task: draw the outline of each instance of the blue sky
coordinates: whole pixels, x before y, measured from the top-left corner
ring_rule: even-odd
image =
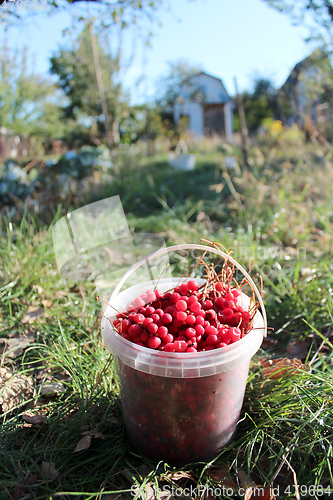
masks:
[[[289,18],[269,7],[261,0],[169,0],[170,9],[164,8],[159,10],[159,18],[162,23],[162,28],[156,23],[150,26],[146,25],[143,31],[154,30],[150,48],[145,47],[142,38],[135,29],[127,30],[123,36],[124,61],[132,60],[131,65],[122,75],[124,85],[132,92],[132,102],[140,102],[152,98],[158,77],[168,72],[167,61],[174,61],[181,58],[203,67],[205,71],[222,79],[231,96],[235,92],[233,78],[236,76],[240,90],[250,89],[255,76],[269,77],[278,86],[283,84],[295,64],[314,50],[315,46],[304,41],[307,32],[304,28],[292,26]],[[36,72],[43,73],[48,71],[50,57],[60,44],[64,44],[63,30],[72,24],[73,10],[50,16],[39,14],[19,29],[12,28],[7,35],[11,46],[21,47],[26,43],[34,57]],[[136,81],[142,74],[146,78],[139,87],[134,86]],[[117,42],[119,36],[115,33],[110,36]]]

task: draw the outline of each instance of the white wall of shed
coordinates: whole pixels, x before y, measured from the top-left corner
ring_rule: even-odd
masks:
[[[195,136],[199,136],[199,137],[204,135],[204,120],[203,109],[200,103],[192,102],[186,102],[181,104],[177,103],[174,108],[174,118],[176,123],[178,123],[181,116],[185,115],[189,116],[189,129],[191,133]]]

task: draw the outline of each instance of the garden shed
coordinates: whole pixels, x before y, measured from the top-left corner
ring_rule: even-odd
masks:
[[[187,122],[187,128],[195,137],[206,136],[219,136],[227,141],[231,141],[233,133],[233,111],[234,105],[232,100],[229,96],[221,79],[203,72],[201,72],[184,81],[180,93],[173,110],[175,123],[179,123],[180,119],[184,118]]]

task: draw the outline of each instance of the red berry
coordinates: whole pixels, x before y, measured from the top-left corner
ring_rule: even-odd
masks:
[[[155,311],[154,307],[150,306],[146,307],[143,314],[147,317],[151,316]]]
[[[170,342],[170,343],[165,344],[164,349],[164,351],[169,352],[175,352],[175,348],[174,343]]]
[[[205,329],[205,333],[208,335],[217,335],[217,329],[214,327],[210,325],[207,325]]]
[[[251,316],[249,312],[245,311],[242,314],[242,319],[247,322],[249,322],[251,320]]]
[[[188,290],[193,291],[194,291],[198,290],[199,286],[197,282],[198,281],[192,280],[188,281],[187,284]]]
[[[202,316],[197,316],[196,319],[195,325],[204,325],[205,320],[204,319]]]
[[[219,343],[217,335],[209,335],[207,338],[206,342],[208,346],[215,346]]]
[[[189,347],[187,347],[186,352],[197,352],[197,349],[195,347],[191,346]]]
[[[229,319],[232,317],[233,313],[232,309],[230,308],[225,308],[227,309],[223,309],[225,310],[223,311],[226,318]]]
[[[187,323],[192,325],[195,324],[196,320],[196,317],[193,315],[189,314],[186,319],[186,321]]]
[[[168,333],[168,331],[167,327],[163,326],[160,326],[158,329],[157,334],[161,339],[162,337],[162,339],[166,337]]]
[[[148,290],[146,293],[147,297],[147,301],[150,302],[154,302],[156,299],[156,295],[152,290]]]
[[[186,312],[180,311],[178,311],[177,315],[177,319],[180,321],[186,321],[187,317],[187,316]]]
[[[136,314],[134,317],[134,321],[136,324],[143,323],[144,319],[145,321],[145,316],[142,314]]]
[[[163,338],[163,341],[165,344],[172,343],[174,339],[173,335],[169,333]]]
[[[130,327],[132,323],[128,319],[124,319],[121,323],[121,331],[122,333],[126,333],[128,332],[128,328]]]
[[[137,308],[141,306],[144,306],[145,304],[144,299],[143,301],[141,297],[137,297],[132,303],[135,308]]]
[[[147,344],[149,348],[153,349],[157,349],[160,345],[161,343],[161,339],[158,337],[150,337],[148,340]]]
[[[182,352],[186,351],[187,347],[187,345],[185,341],[180,341],[176,340],[174,343],[175,348],[176,352]]]
[[[174,327],[179,328],[181,325],[182,327],[183,321],[181,321],[176,318],[174,318],[173,321],[173,326],[176,326]],[[177,313],[178,315],[178,312]]]
[[[203,326],[201,325],[196,325],[194,328],[198,336],[199,334],[200,336],[204,334],[205,330]]]
[[[216,282],[215,289],[218,291],[222,291],[223,289],[224,288],[222,283],[218,282],[217,284]]]
[[[240,296],[240,291],[238,289],[234,289],[231,291],[234,297],[236,298]]]
[[[241,320],[240,321],[240,316],[236,314],[233,314],[229,320],[230,325],[234,326],[238,326],[239,325]]]
[[[213,308],[213,304],[211,300],[208,300],[204,301],[202,305],[204,310],[208,310]]]
[[[185,336],[189,339],[191,339],[196,336],[196,330],[194,328],[188,327],[190,328],[187,328],[185,332]]]
[[[180,294],[173,292],[175,293],[171,294],[170,299],[171,302],[175,304],[180,298],[181,297]]]
[[[187,283],[182,283],[180,286],[181,291],[184,296],[188,291],[189,290],[188,285]]]
[[[195,302],[198,302],[198,297],[195,295],[190,295],[188,299],[188,304],[190,305]]]
[[[144,328],[148,328],[149,324],[153,323],[153,319],[149,317],[148,319],[148,317],[146,318],[145,318],[143,322],[143,326]]]
[[[183,300],[178,300],[176,304],[176,307],[178,311],[184,311],[182,312],[186,311],[187,307],[187,303]]]
[[[140,335],[140,341],[144,343],[146,343],[150,337],[149,333],[147,331],[143,331]]]
[[[163,314],[161,317],[162,322],[165,324],[170,324],[173,320],[172,316],[170,315],[172,314]]]
[[[225,298],[225,300],[232,302],[234,301],[234,296],[231,292],[227,292],[229,293],[226,293]]]
[[[216,317],[217,319],[217,314],[214,309],[211,309],[206,311],[206,319],[209,321],[211,321],[215,319]]]
[[[198,302],[193,302],[190,306],[189,308],[191,312],[198,313],[201,309],[201,304]]]
[[[239,328],[232,328],[228,329],[227,333],[231,341],[231,342],[235,342],[240,339],[241,333],[241,332]]]
[[[140,335],[142,331],[142,329],[139,325],[135,324],[132,324],[128,329],[128,333],[132,338],[136,337]]]
[[[152,323],[148,325],[148,330],[152,335],[153,333],[153,335],[157,333],[158,329],[158,327],[156,323]]]

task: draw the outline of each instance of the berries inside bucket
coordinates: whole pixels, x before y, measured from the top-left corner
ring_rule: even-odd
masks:
[[[199,352],[222,348],[237,341],[243,337],[251,330],[253,318],[258,308],[258,303],[253,303],[247,311],[243,309],[240,290],[236,287],[232,288],[229,284],[225,284],[220,281],[207,282],[200,286],[194,278],[187,281],[164,293],[159,290],[150,290],[134,299],[125,312],[119,312],[113,324],[118,333],[127,340],[141,346],[156,350],[168,352]]]

